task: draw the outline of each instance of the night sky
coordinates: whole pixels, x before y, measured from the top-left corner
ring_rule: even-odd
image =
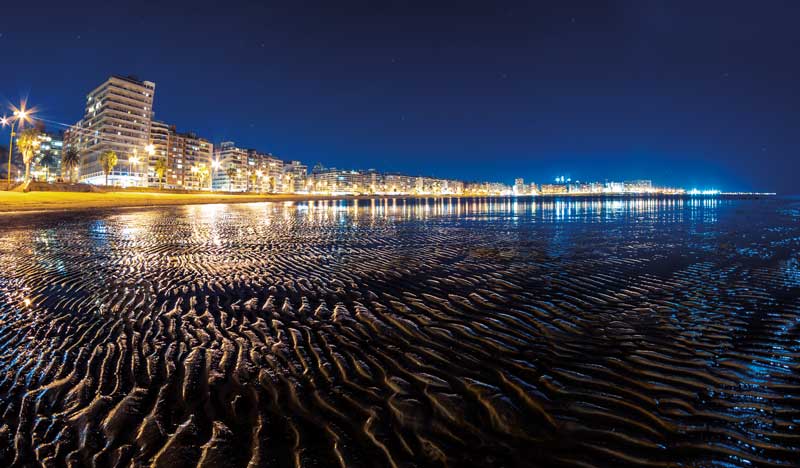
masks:
[[[583,180],[650,178],[659,184],[799,193],[800,149],[800,1],[613,1],[483,2],[290,1],[255,4],[180,2],[3,2],[0,14],[0,99],[10,104],[25,95],[47,120],[74,123],[82,116],[85,94],[111,74],[133,75],[156,82],[155,117],[218,142],[227,139],[289,159],[344,168],[370,168],[414,174],[512,182],[515,176],[542,183],[562,174]],[[1,130],[0,141],[5,145],[7,130]]]

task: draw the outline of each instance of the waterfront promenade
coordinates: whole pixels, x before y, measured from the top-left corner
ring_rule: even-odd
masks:
[[[26,193],[18,192],[0,191],[0,213],[26,211],[71,210],[178,205],[227,203],[245,203],[271,201],[287,201],[339,199],[344,197],[286,194],[241,194],[219,193],[188,193],[150,192],[106,192],[102,193],[90,192],[30,192]]]

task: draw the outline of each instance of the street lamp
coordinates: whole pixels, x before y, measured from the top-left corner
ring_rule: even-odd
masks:
[[[8,151],[7,185],[7,189],[11,190],[11,162],[13,151],[13,140],[16,135],[15,130],[17,128],[24,122],[30,122],[32,111],[26,110],[25,103],[22,103],[19,109],[14,108],[13,115],[12,117],[8,117],[4,116],[0,119],[0,123],[3,127],[10,126],[10,139]],[[14,125],[18,123],[19,121],[20,125]]]

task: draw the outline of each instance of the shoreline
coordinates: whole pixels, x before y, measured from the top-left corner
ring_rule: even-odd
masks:
[[[138,208],[150,208],[162,206],[177,206],[181,205],[286,202],[354,200],[385,198],[516,198],[512,195],[395,195],[390,194],[362,195],[273,194],[269,195],[216,193],[184,193],[125,191],[103,192],[32,191],[28,193],[0,191],[0,215],[9,215],[17,213],[62,212],[99,209]],[[637,198],[724,198],[757,199],[776,196],[772,194],[724,194],[712,195],[666,194],[548,194],[544,195],[522,195],[517,197],[524,198],[554,199],[559,198],[585,198],[589,199],[612,198],[626,199]]]

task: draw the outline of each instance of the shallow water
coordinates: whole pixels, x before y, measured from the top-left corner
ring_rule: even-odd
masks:
[[[406,200],[189,206],[140,210],[0,216],[0,466],[130,466],[519,466],[798,466],[800,453],[800,201],[778,198],[758,200],[670,199],[542,200],[518,199]]]

